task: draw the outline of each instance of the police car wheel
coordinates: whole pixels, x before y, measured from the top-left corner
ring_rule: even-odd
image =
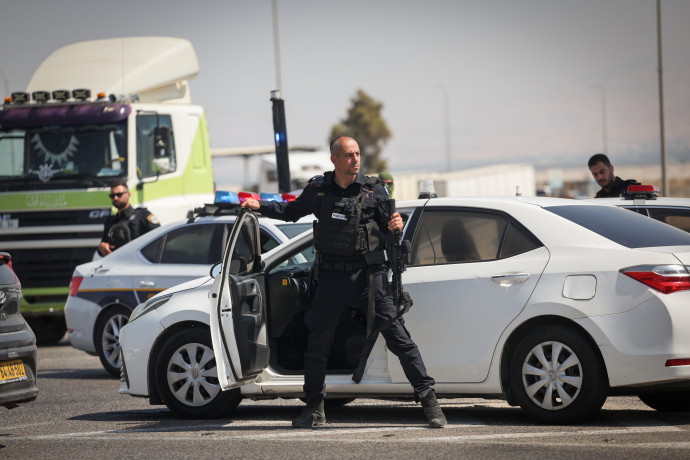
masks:
[[[217,376],[217,369],[209,329],[191,327],[180,331],[167,338],[158,356],[155,372],[158,393],[165,405],[172,411],[186,418],[215,418],[227,415],[231,411],[240,403],[242,398],[239,388],[222,392]]]
[[[582,335],[573,329],[559,325],[545,325],[532,330],[518,341],[511,358],[509,375],[511,390],[521,408],[532,417],[543,423],[556,424],[567,424],[579,422],[597,413],[606,399],[609,388],[605,372],[596,351]]]
[[[119,377],[122,363],[121,359],[119,338],[120,330],[128,322],[131,312],[128,308],[120,305],[107,309],[102,315],[98,321],[96,328],[96,335],[95,339],[96,349],[98,355],[104,368],[113,376]]]

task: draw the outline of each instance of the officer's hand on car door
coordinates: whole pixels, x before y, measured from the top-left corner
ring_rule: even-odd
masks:
[[[248,207],[253,210],[259,210],[260,206],[258,201],[249,197],[242,202],[241,207],[243,208]]]

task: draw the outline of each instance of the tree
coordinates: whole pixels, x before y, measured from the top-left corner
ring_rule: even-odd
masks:
[[[391,132],[381,114],[383,104],[374,100],[367,94],[359,88],[356,95],[351,101],[352,105],[347,111],[347,117],[332,127],[329,142],[339,136],[348,136],[353,138],[358,142],[362,158],[362,171],[366,173],[377,173],[387,169],[387,161],[379,156],[386,143],[391,136]]]

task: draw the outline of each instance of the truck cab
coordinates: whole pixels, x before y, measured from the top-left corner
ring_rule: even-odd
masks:
[[[101,239],[105,218],[113,212],[108,195],[111,184],[123,180],[130,189],[132,207],[147,207],[163,224],[185,217],[189,210],[213,199],[213,183],[207,125],[203,108],[191,102],[188,82],[200,71],[195,52],[188,40],[169,37],[130,37],[76,43],[56,50],[39,66],[25,90],[14,92],[0,108],[0,246],[11,252],[16,262],[15,269],[23,284],[22,311],[42,342],[58,341],[65,334],[64,307],[72,270],[78,265],[91,260]]]

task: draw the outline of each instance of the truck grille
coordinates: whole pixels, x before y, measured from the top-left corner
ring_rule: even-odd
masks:
[[[91,261],[96,247],[89,248],[85,248],[29,249],[15,249],[11,251],[13,267],[21,283],[23,288],[52,287],[65,287],[69,286],[74,268],[80,264]]]

